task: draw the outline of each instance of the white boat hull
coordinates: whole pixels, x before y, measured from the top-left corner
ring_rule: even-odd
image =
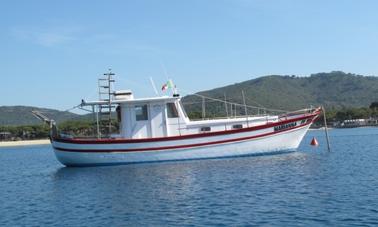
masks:
[[[214,158],[251,155],[280,153],[296,150],[311,124],[317,116],[310,116],[310,117],[271,126],[260,127],[255,130],[242,130],[236,133],[224,133],[211,136],[205,136],[190,138],[183,137],[184,139],[157,140],[133,142],[106,142],[100,143],[82,142],[78,143],[61,140],[54,140],[52,141],[56,157],[62,164],[69,166],[115,165],[119,164],[166,161]]]

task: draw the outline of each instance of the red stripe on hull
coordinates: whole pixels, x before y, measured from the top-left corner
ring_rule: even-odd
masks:
[[[64,143],[81,144],[117,144],[122,143],[126,144],[131,143],[159,142],[164,141],[180,140],[187,139],[199,138],[215,136],[233,134],[252,131],[264,129],[280,125],[302,120],[307,119],[312,119],[308,122],[312,123],[319,115],[320,111],[315,112],[315,113],[292,119],[277,122],[273,123],[268,123],[264,125],[257,126],[246,128],[229,130],[227,131],[212,132],[199,134],[194,134],[178,136],[162,137],[154,138],[132,139],[121,139],[117,138],[111,139],[75,139],[57,138],[53,138],[53,141]]]
[[[54,148],[58,150],[70,152],[85,152],[89,153],[96,152],[110,153],[115,152],[133,152],[152,151],[163,150],[176,149],[191,148],[211,145],[228,143],[232,142],[236,142],[253,139],[269,136],[296,129],[304,127],[312,123],[314,119],[311,121],[309,121],[301,125],[286,129],[274,132],[267,133],[253,136],[244,137],[217,141],[208,142],[204,143],[190,144],[171,146],[158,147],[146,148],[123,149],[97,149],[93,150],[83,149],[70,149],[55,147]]]

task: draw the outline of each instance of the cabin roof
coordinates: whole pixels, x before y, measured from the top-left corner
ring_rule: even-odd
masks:
[[[116,104],[120,104],[124,103],[129,104],[150,103],[157,103],[167,101],[173,101],[181,98],[179,97],[161,96],[160,97],[156,97],[142,98],[133,99],[127,100],[128,99],[122,100],[117,100],[113,99],[111,102],[111,103]],[[86,106],[108,104],[108,101],[88,101],[82,100],[82,105]]]

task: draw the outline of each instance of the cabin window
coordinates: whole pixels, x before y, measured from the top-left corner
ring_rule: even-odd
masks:
[[[183,105],[181,101],[179,102],[182,112],[183,112],[185,117],[188,118],[187,114]]]
[[[235,124],[237,125],[233,125],[232,128],[235,129],[242,129],[243,127],[243,125],[239,124]]]
[[[135,111],[136,119],[137,121],[141,121],[148,120],[148,118],[147,105],[137,105],[139,106],[135,106]]]
[[[116,108],[117,117],[117,121],[120,122],[121,122],[121,108],[119,104]]]
[[[201,127],[200,131],[201,129],[201,132],[207,132],[211,131],[211,128],[209,127]]]
[[[178,112],[176,107],[174,103],[167,103],[167,112],[168,118],[177,118],[178,116]]]

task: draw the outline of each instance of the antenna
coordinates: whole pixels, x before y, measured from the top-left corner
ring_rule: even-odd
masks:
[[[159,94],[156,87],[152,77],[149,77],[150,81],[156,95],[157,96],[159,96]]]
[[[163,62],[161,61],[160,63],[163,70],[165,76],[167,80],[169,79],[168,76],[168,74],[165,66]]]

